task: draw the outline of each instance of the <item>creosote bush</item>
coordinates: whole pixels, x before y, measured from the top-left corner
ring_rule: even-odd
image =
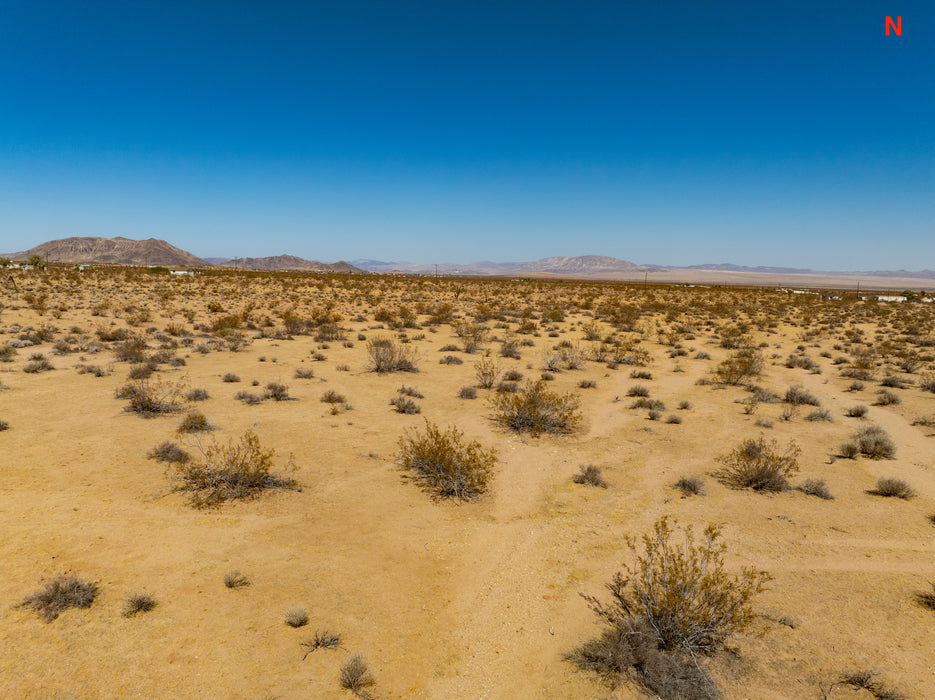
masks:
[[[200,458],[177,465],[174,475],[175,479],[174,490],[191,492],[191,504],[199,508],[217,505],[225,501],[255,497],[267,489],[297,488],[296,480],[272,473],[272,460],[275,454],[274,449],[263,449],[255,432],[247,430],[237,443],[232,438],[226,445],[215,442],[205,447],[196,441],[195,446],[201,454]],[[294,468],[290,459],[289,466]]]
[[[427,420],[424,434],[415,430],[409,431],[400,438],[397,460],[401,467],[414,473],[414,478],[425,488],[439,497],[469,500],[476,498],[485,492],[497,461],[496,450],[486,449],[477,441],[465,442],[461,431],[454,427],[445,432]]]
[[[194,409],[190,409],[183,417],[177,428],[177,433],[194,433],[213,430],[213,427],[203,413]]]
[[[534,382],[527,382],[516,393],[498,393],[492,396],[490,400],[494,413],[494,419],[506,427],[522,432],[529,432],[535,435],[543,433],[571,433],[580,423],[579,398],[573,394],[561,394],[547,389],[543,380]]]
[[[66,575],[62,574],[49,581],[40,589],[27,597],[22,601],[21,605],[35,611],[47,622],[51,622],[57,618],[60,613],[70,608],[89,608],[99,593],[97,583],[85,581],[73,575]]]
[[[784,451],[780,451],[776,440],[768,441],[762,436],[757,439],[747,439],[729,453],[718,457],[718,462],[724,466],[716,475],[724,484],[736,488],[749,488],[759,491],[779,492],[788,488],[787,478],[798,471],[798,456],[801,451],[794,442],[790,442]]]
[[[742,347],[734,352],[731,356],[719,364],[715,371],[715,376],[719,382],[732,385],[742,384],[745,380],[761,375],[764,364],[763,354],[756,348],[750,347]]]
[[[374,338],[368,341],[367,346],[368,355],[370,359],[370,369],[378,373],[403,372],[417,372],[416,361],[416,353],[414,349],[398,343],[392,338]]]
[[[117,398],[127,399],[131,402],[124,410],[128,412],[132,412],[146,418],[175,413],[181,410],[180,405],[184,389],[183,382],[174,382],[160,378],[145,378],[125,385],[114,393]]]
[[[607,586],[612,598],[609,604],[590,596],[583,596],[591,608],[606,625],[601,637],[589,641],[566,657],[580,667],[599,671],[612,678],[632,671],[640,684],[657,695],[668,698],[715,698],[718,694],[708,674],[685,655],[718,649],[733,635],[744,631],[756,618],[751,606],[751,598],[763,591],[771,577],[766,572],[748,568],[733,576],[727,573],[723,561],[726,548],[720,541],[720,529],[713,525],[705,529],[703,541],[696,544],[691,527],[685,529],[683,542],[674,544],[667,518],[656,521],[652,534],[643,536],[641,552],[635,540],[627,539],[634,563],[626,567],[627,578],[619,571]]]

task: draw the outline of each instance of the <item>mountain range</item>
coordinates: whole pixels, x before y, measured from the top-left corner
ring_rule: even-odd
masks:
[[[122,237],[73,237],[45,242],[26,251],[3,256],[16,260],[25,260],[34,254],[50,262],[135,265],[156,265],[176,267],[218,267],[251,270],[294,270],[360,273],[366,272],[488,276],[572,277],[602,279],[635,279],[654,272],[657,278],[678,276],[680,272],[722,273],[726,275],[759,276],[791,275],[867,277],[924,280],[935,279],[935,270],[820,271],[798,268],[760,266],[752,267],[725,263],[682,266],[641,265],[613,257],[593,255],[549,257],[527,262],[500,262],[484,261],[466,264],[447,263],[433,264],[360,259],[349,262],[325,263],[289,255],[252,258],[199,257],[159,239],[134,240]]]

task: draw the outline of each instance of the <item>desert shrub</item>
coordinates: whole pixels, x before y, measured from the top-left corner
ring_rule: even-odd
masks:
[[[805,418],[806,421],[815,422],[819,422],[823,421],[832,422],[833,418],[829,410],[825,409],[816,409],[808,414]]]
[[[516,382],[523,380],[523,374],[517,370],[513,369],[506,371],[503,375],[503,381]]]
[[[208,399],[209,397],[207,390],[200,388],[196,388],[191,390],[187,393],[186,398],[189,401],[203,401]]]
[[[295,608],[286,612],[285,619],[286,624],[293,628],[298,628],[307,625],[309,621],[309,616],[308,611],[304,608]]]
[[[117,398],[127,399],[131,402],[124,410],[128,412],[132,412],[146,418],[179,412],[183,388],[182,382],[174,382],[159,378],[138,380],[126,385],[115,392]]]
[[[828,691],[829,695],[836,685],[847,685],[859,690],[867,690],[870,696],[879,700],[903,700],[903,694],[896,690],[888,687],[876,680],[876,674],[872,671],[863,670],[859,671],[848,672],[842,675],[839,680],[831,685]]]
[[[493,360],[485,358],[475,363],[475,375],[477,382],[477,386],[484,389],[491,389],[496,383],[500,373],[499,365]]]
[[[704,495],[704,482],[702,478],[698,476],[681,477],[674,485],[674,488],[678,490],[685,496],[700,495]]]
[[[15,348],[10,345],[0,345],[0,362],[12,362],[17,353]]]
[[[856,443],[857,442],[847,442],[842,444],[840,448],[839,447],[840,456],[849,459],[855,459],[860,453],[860,449]]]
[[[764,360],[762,354],[758,349],[750,347],[744,347],[737,350],[729,357],[720,363],[715,370],[715,376],[719,382],[732,385],[741,384],[744,380],[761,375],[764,364]]]
[[[452,426],[446,433],[437,426],[426,420],[425,434],[421,434],[415,429],[400,437],[397,461],[401,467],[414,473],[414,478],[425,488],[439,497],[469,500],[476,498],[485,492],[497,461],[496,450],[486,449],[477,441],[465,442],[461,431]]]
[[[341,646],[342,642],[340,634],[335,633],[325,630],[320,630],[315,633],[314,637],[305,642],[301,642],[302,646],[306,647],[306,651],[303,660],[311,653],[320,648],[329,649],[336,649]]]
[[[935,393],[935,375],[926,375],[920,382],[920,389],[927,392]]]
[[[125,602],[120,613],[125,617],[131,617],[139,613],[152,611],[156,607],[157,602],[153,596],[145,593],[138,593],[130,596]]]
[[[696,544],[691,526],[685,528],[684,543],[672,543],[673,533],[665,517],[655,523],[653,533],[642,537],[643,548],[640,554],[635,540],[628,538],[627,542],[634,562],[625,568],[629,578],[618,572],[607,586],[614,600],[607,605],[593,597],[584,596],[592,610],[613,629],[625,630],[642,621],[646,622],[655,635],[659,649],[691,652],[716,649],[734,634],[742,632],[753,622],[755,616],[750,604],[751,599],[763,590],[771,578],[766,572],[748,568],[731,577],[727,572],[723,560],[726,546],[719,542],[721,532],[719,526],[711,525],[705,529],[703,542]]]
[[[647,415],[648,420],[654,421],[658,421],[662,416],[662,411],[654,409],[651,409]]]
[[[458,365],[463,364],[463,360],[456,356],[452,355],[447,355],[439,360],[439,364],[452,365]]]
[[[90,365],[82,363],[76,363],[75,366],[76,372],[80,375],[91,374],[96,377],[102,377],[108,374],[107,370],[97,365]]]
[[[597,388],[597,383],[593,380],[581,380],[578,385],[581,389]]]
[[[595,487],[604,488],[608,488],[608,484],[602,477],[601,469],[594,465],[582,465],[578,474],[573,476],[573,482],[579,484]]]
[[[128,378],[132,380],[142,379],[146,379],[150,377],[156,369],[156,365],[153,363],[145,363],[132,366],[128,373]]]
[[[235,400],[243,401],[246,405],[257,405],[261,403],[263,397],[245,390],[241,390],[234,395]]]
[[[24,599],[21,605],[34,611],[47,622],[53,622],[61,613],[69,608],[89,608],[99,593],[97,583],[85,581],[73,575],[62,574],[51,580],[46,582],[44,586]]]
[[[471,386],[466,386],[461,388],[459,392],[458,397],[462,399],[476,399],[477,395],[477,391],[475,387]]]
[[[670,414],[666,419],[666,423],[671,424],[675,424],[677,425],[683,422],[681,417],[675,414]]]
[[[651,372],[643,370],[633,370],[629,375],[631,379],[652,380],[653,376]]]
[[[496,391],[499,393],[517,393],[519,389],[519,385],[515,382],[511,381],[499,381],[496,387]]]
[[[876,488],[867,492],[873,495],[877,495],[883,497],[893,497],[907,500],[914,497],[915,493],[908,483],[903,480],[892,478],[880,478],[877,482]]]
[[[367,692],[366,689],[375,684],[375,680],[368,667],[367,661],[361,654],[356,653],[345,661],[341,668],[340,677],[339,679],[341,688],[350,691],[356,695],[360,696]]]
[[[491,405],[494,411],[494,419],[505,426],[521,432],[526,431],[537,435],[541,433],[568,433],[574,430],[580,421],[579,398],[573,394],[561,394],[548,390],[543,380],[528,382],[516,393],[498,393],[491,397]]]
[[[193,433],[212,430],[213,426],[209,422],[205,415],[198,410],[192,409],[187,412],[180,422],[176,432],[183,433]]]
[[[786,392],[783,398],[784,402],[795,406],[802,405],[820,406],[820,401],[815,395],[798,385],[792,385]]]
[[[7,421],[0,420],[0,432],[4,431],[9,429],[9,425]]]
[[[333,390],[330,389],[322,394],[319,402],[331,404],[346,403],[346,397]]]
[[[709,353],[703,351],[699,351],[695,356],[695,359],[702,360],[710,360],[712,359]]]
[[[935,611],[935,581],[930,584],[933,587],[931,592],[926,591],[918,593],[915,596],[916,602],[923,607]]]
[[[413,387],[408,387],[403,385],[396,391],[401,395],[409,396],[409,397],[422,399],[424,396],[423,394]]]
[[[169,463],[183,463],[190,460],[190,455],[180,447],[174,443],[167,441],[150,450],[151,451],[146,455],[150,458]]]
[[[625,396],[632,397],[647,397],[651,394],[648,388],[642,385],[634,385],[629,388]]]
[[[692,408],[692,404],[688,401],[680,401],[677,407],[680,410],[689,410]]]
[[[873,404],[878,406],[897,405],[901,403],[901,399],[896,395],[891,392],[884,390],[877,391],[877,399]]]
[[[222,381],[226,383],[235,383],[241,381],[240,377],[233,373],[225,373],[222,377]]]
[[[314,371],[309,368],[298,368],[295,370],[294,377],[297,379],[310,379],[314,378]]]
[[[631,403],[629,407],[631,409],[647,409],[651,411],[661,411],[665,410],[665,403],[656,399],[649,399],[644,397],[640,397]]]
[[[390,404],[393,405],[398,413],[407,414],[417,414],[422,412],[420,406],[410,399],[403,396],[397,396],[390,399]]]
[[[864,384],[860,381],[855,381],[847,386],[846,391],[851,392],[856,392],[864,390]]]
[[[858,404],[847,409],[845,413],[847,417],[861,418],[865,417],[869,410],[867,406]]]
[[[818,497],[825,500],[833,500],[833,496],[827,488],[824,480],[818,479],[807,479],[799,489],[799,490],[806,494]]]
[[[401,371],[408,372],[417,372],[415,350],[398,343],[390,338],[373,338],[367,342],[367,349],[370,360],[370,369],[378,373],[385,373]]]
[[[853,439],[859,453],[874,458],[885,458],[890,459],[894,457],[895,453],[895,445],[892,440],[883,428],[875,425],[865,427],[856,434]]]
[[[191,505],[199,508],[217,505],[225,501],[255,497],[264,490],[280,488],[297,488],[296,480],[272,473],[272,461],[276,450],[262,448],[258,436],[250,429],[243,434],[238,443],[231,439],[226,445],[215,442],[205,447],[195,443],[201,455],[200,459],[177,465],[175,472],[174,490],[191,492]]]
[[[718,473],[718,478],[726,485],[736,488],[750,488],[754,490],[775,492],[785,490],[788,486],[787,478],[799,470],[797,459],[801,449],[791,441],[784,451],[780,451],[776,440],[768,442],[762,436],[757,439],[747,439],[729,453],[718,457],[718,462],[724,466]]]
[[[33,353],[30,357],[29,361],[23,366],[23,371],[26,373],[39,373],[52,370],[54,368],[46,357],[41,353]]]
[[[234,570],[225,574],[224,581],[225,586],[230,589],[234,589],[249,586],[250,582],[247,576],[236,570]]]
[[[269,382],[266,387],[263,398],[278,401],[284,401],[289,400],[288,387],[282,383],[276,382]]]

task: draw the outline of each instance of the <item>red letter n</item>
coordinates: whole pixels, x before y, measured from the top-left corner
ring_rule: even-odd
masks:
[[[901,16],[898,16],[896,22],[894,23],[891,17],[887,15],[885,25],[885,31],[887,36],[889,36],[891,27],[897,36],[901,36]]]

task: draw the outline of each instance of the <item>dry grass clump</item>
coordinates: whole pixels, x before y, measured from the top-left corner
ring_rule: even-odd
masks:
[[[194,409],[190,409],[185,415],[180,422],[177,428],[177,433],[187,433],[189,434],[213,430],[214,428],[203,413]]]
[[[802,405],[820,406],[820,401],[816,396],[799,385],[792,385],[786,392],[783,398],[784,402],[795,406]]]
[[[608,483],[602,478],[601,468],[594,465],[582,465],[578,474],[574,475],[572,479],[574,483],[595,487],[604,488],[608,488]]]
[[[278,382],[269,382],[266,387],[263,398],[267,399],[271,399],[275,401],[285,401],[290,399],[287,386]]]
[[[935,582],[929,582],[932,587],[932,592],[925,591],[915,594],[916,603],[929,610],[935,611]]]
[[[759,349],[751,347],[744,347],[737,350],[728,358],[719,364],[714,373],[717,380],[722,383],[732,385],[740,384],[753,377],[759,376],[762,372],[765,362]]]
[[[844,412],[847,417],[862,418],[866,416],[869,410],[867,406],[859,404],[853,406],[849,408]]]
[[[97,583],[85,581],[73,575],[66,575],[62,574],[51,580],[46,582],[44,586],[24,599],[20,605],[36,611],[45,622],[53,622],[61,613],[69,608],[89,608],[99,593]]]
[[[869,494],[885,497],[893,497],[907,500],[914,497],[915,493],[908,483],[903,480],[892,478],[880,478],[877,483],[876,488],[868,491]]]
[[[308,624],[309,620],[309,616],[308,611],[304,608],[296,608],[286,612],[285,617],[285,621],[287,625],[293,628],[299,628]]]
[[[242,381],[239,376],[233,373],[227,372],[222,377],[222,381],[226,383],[234,383]]]
[[[364,697],[370,696],[367,689],[375,684],[375,680],[369,669],[368,664],[364,657],[360,653],[356,653],[348,658],[342,666],[339,679],[341,688],[350,691],[356,695]]]
[[[196,388],[189,391],[186,395],[186,399],[191,402],[202,401],[206,400],[210,397],[206,389],[200,388]]]
[[[806,494],[818,497],[824,500],[833,500],[834,497],[827,488],[827,487],[823,479],[807,479],[799,489],[799,490]]]
[[[417,372],[416,361],[416,353],[414,349],[398,343],[390,338],[374,338],[368,341],[367,350],[370,361],[370,370],[378,373],[401,372]]]
[[[831,692],[835,686],[842,685],[847,685],[859,690],[867,690],[870,696],[878,700],[903,700],[904,695],[895,689],[890,688],[875,680],[876,675],[873,671],[865,670],[843,673],[839,680],[831,685],[825,696],[829,697]]]
[[[757,491],[779,492],[788,488],[788,477],[798,471],[798,456],[802,450],[792,441],[784,451],[780,451],[776,440],[768,441],[762,436],[757,439],[746,439],[730,453],[718,457],[718,462],[724,466],[716,475],[724,484],[736,488],[750,488]]]
[[[825,409],[816,409],[808,414],[805,418],[806,421],[813,422],[833,422],[833,418],[829,410]]]
[[[397,412],[400,413],[409,415],[421,413],[421,407],[410,399],[403,396],[396,396],[391,398],[389,403],[394,406]]]
[[[255,497],[264,490],[280,488],[296,488],[296,480],[272,473],[272,460],[276,450],[262,448],[257,435],[251,430],[247,430],[237,443],[232,439],[226,444],[213,443],[205,448],[195,443],[202,457],[196,461],[179,464],[175,471],[174,490],[191,492],[191,505],[199,508],[217,505],[225,501]]]
[[[310,379],[314,378],[314,371],[310,368],[297,368],[294,373],[294,377],[297,379]]]
[[[151,450],[147,455],[149,458],[170,463],[184,463],[190,460],[190,455],[180,447],[172,442],[166,441]]]
[[[243,587],[249,586],[250,582],[247,576],[236,570],[234,570],[227,573],[224,578],[224,583],[226,587],[233,590]]]
[[[30,360],[23,366],[23,371],[26,373],[39,373],[52,370],[54,368],[46,357],[41,353],[35,353],[30,356]]]
[[[695,476],[682,477],[672,486],[678,490],[686,497],[694,495],[704,495],[704,482],[701,477],[694,475]]]
[[[5,421],[1,420],[0,421],[0,432],[4,431],[9,429],[9,423]]]
[[[491,405],[494,411],[494,419],[503,425],[520,432],[529,432],[535,435],[543,433],[571,433],[580,423],[579,398],[573,394],[561,394],[548,390],[543,380],[534,382],[528,382],[515,393],[498,393],[491,397]]]
[[[125,617],[131,617],[142,612],[150,612],[157,606],[157,602],[153,596],[145,593],[138,593],[130,596],[125,602],[120,613]]]
[[[877,392],[877,398],[873,405],[880,406],[897,405],[901,403],[901,399],[896,395],[886,390],[881,390]]]
[[[461,388],[459,392],[458,397],[462,399],[476,399],[477,395],[477,391],[475,387],[470,386],[466,386]]]
[[[445,433],[436,425],[426,420],[426,429],[424,435],[415,430],[405,433],[400,439],[397,460],[401,467],[414,472],[416,480],[425,488],[439,497],[473,500],[485,492],[497,461],[496,450],[486,449],[477,441],[465,442],[461,431],[453,426]]]
[[[490,389],[496,384],[499,377],[500,371],[499,365],[493,360],[485,358],[475,363],[475,375],[477,382],[477,387],[485,389]]]
[[[716,650],[733,635],[744,631],[755,618],[751,605],[752,598],[763,590],[771,577],[765,572],[749,568],[734,576],[728,575],[723,564],[725,546],[718,542],[721,530],[713,525],[706,528],[703,542],[696,544],[690,527],[686,528],[683,543],[672,543],[673,533],[665,517],[655,523],[653,534],[643,536],[642,553],[633,539],[627,540],[634,562],[626,568],[629,579],[618,572],[607,586],[613,598],[609,604],[590,596],[583,596],[591,608],[606,625],[602,635],[583,644],[566,657],[581,668],[600,672],[613,681],[627,674],[656,696],[668,698],[716,698],[720,695],[710,677],[692,656],[695,652]]]

